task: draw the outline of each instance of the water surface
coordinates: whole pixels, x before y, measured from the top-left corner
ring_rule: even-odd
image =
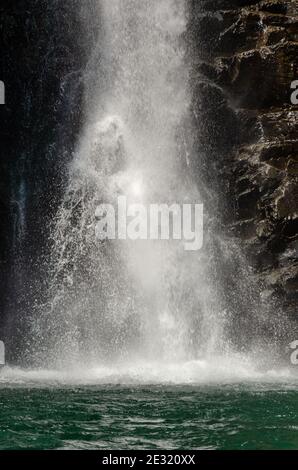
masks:
[[[298,449],[298,386],[297,381],[276,382],[270,381],[257,382],[196,384],[151,384],[133,383],[129,385],[94,383],[84,384],[59,381],[54,375],[37,380],[37,373],[25,378],[20,375],[14,380],[6,375],[0,379],[0,449],[210,449]]]

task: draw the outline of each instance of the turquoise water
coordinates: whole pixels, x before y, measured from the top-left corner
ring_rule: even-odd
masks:
[[[0,449],[186,449],[298,449],[298,388],[296,383],[263,384],[257,383],[198,385],[82,385],[67,385],[34,383],[20,384],[0,381]]]

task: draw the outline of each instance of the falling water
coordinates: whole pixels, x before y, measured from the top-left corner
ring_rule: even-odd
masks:
[[[241,279],[234,279],[240,290],[233,294],[238,300],[230,307],[225,298],[226,284],[219,279],[221,271],[213,260],[221,253],[233,264],[231,256],[236,256],[235,246],[213,231],[207,209],[204,215],[204,245],[200,251],[186,251],[183,240],[98,240],[96,236],[97,208],[101,203],[117,204],[118,196],[125,196],[131,204],[165,204],[204,203],[205,188],[200,188],[192,170],[191,162],[200,160],[194,148],[195,132],[191,116],[190,67],[186,58],[187,0],[98,0],[95,4],[94,19],[99,31],[99,38],[85,71],[85,119],[74,157],[69,167],[67,186],[58,211],[50,229],[51,255],[46,261],[47,276],[42,281],[42,297],[35,300],[25,328],[28,348],[23,355],[26,364],[49,368],[112,368],[119,367],[131,375],[133,370],[146,369],[145,376],[150,376],[149,370],[161,370],[160,379],[173,374],[178,364],[188,370],[199,367],[200,374],[219,369],[237,371],[244,376],[249,368],[249,338],[246,327],[254,334],[252,319],[261,319],[266,327],[270,317],[256,314],[257,302],[249,304],[250,292],[244,262],[240,255]],[[246,317],[240,298],[240,291],[249,312]],[[244,357],[239,347],[239,336],[246,349]]]
[[[224,318],[206,271],[207,255],[204,251],[186,252],[182,241],[109,240],[102,243],[95,238],[96,210],[99,203],[116,203],[118,195],[125,195],[129,202],[146,204],[155,203],[202,203],[199,190],[193,179],[189,165],[189,157],[192,151],[191,133],[189,81],[184,39],[187,23],[186,2],[174,0],[112,0],[99,0],[98,5],[101,32],[99,42],[91,58],[85,76],[86,100],[86,121],[75,157],[69,170],[69,183],[56,218],[52,235],[53,246],[47,299],[32,317],[31,336],[37,363],[57,365],[85,363],[89,365],[120,362],[151,361],[177,362],[193,360],[219,349],[223,338]]]

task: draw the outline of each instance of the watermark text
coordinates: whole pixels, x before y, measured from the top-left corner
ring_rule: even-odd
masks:
[[[180,240],[184,242],[184,249],[187,251],[196,251],[202,248],[203,242],[203,204],[184,204],[180,205],[175,203],[171,205],[163,204],[128,204],[126,196],[118,196],[117,207],[111,204],[102,204],[97,207],[95,214],[97,221],[95,230],[97,239],[103,241],[108,239],[113,240],[117,239],[122,240]]]

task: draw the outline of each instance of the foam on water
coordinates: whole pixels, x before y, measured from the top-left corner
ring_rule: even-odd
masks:
[[[138,385],[179,384],[204,386],[205,385],[215,385],[247,383],[265,384],[275,386],[284,384],[290,387],[298,388],[298,374],[295,368],[286,367],[277,369],[260,369],[246,356],[238,355],[230,358],[214,357],[208,360],[203,359],[177,363],[143,362],[135,362],[128,364],[99,365],[91,368],[80,367],[63,370],[31,369],[24,369],[8,366],[3,368],[0,374],[0,386],[64,386],[119,385]]]

